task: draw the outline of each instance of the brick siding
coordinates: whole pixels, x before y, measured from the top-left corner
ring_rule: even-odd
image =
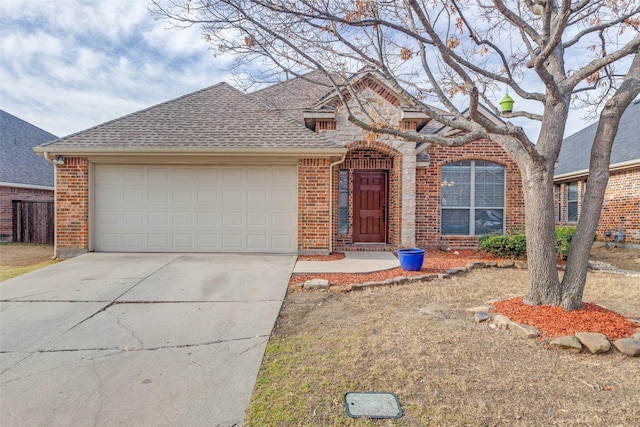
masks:
[[[605,241],[605,231],[613,233],[620,231],[625,233],[624,243],[636,245],[640,244],[640,166],[630,169],[611,172],[605,192],[600,220],[597,229],[597,240]],[[555,188],[556,196],[559,190],[562,220],[557,222],[558,225],[566,225],[575,226],[578,222],[567,222],[567,185],[572,182],[578,182],[578,213],[582,211],[586,181],[584,177],[560,183]]]
[[[14,241],[13,230],[13,201],[23,201],[50,202],[54,200],[54,190],[35,189],[0,186],[0,242],[10,242]]]
[[[298,251],[302,254],[327,254],[329,249],[329,159],[299,159],[298,164]]]
[[[71,157],[65,159],[64,165],[57,165],[56,180],[56,257],[63,258],[88,251],[89,197],[88,161],[84,158]]]
[[[435,248],[444,246],[454,248],[477,248],[477,236],[440,236],[440,197],[441,167],[446,164],[464,160],[481,160],[494,162],[504,166],[506,175],[505,223],[507,232],[524,225],[524,200],[522,190],[521,175],[516,165],[501,147],[488,140],[478,140],[461,147],[445,147],[434,145],[426,149],[430,159],[429,168],[417,168],[416,187],[416,242],[418,247]]]

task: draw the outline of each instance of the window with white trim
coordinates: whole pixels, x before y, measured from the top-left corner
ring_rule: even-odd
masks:
[[[578,182],[572,182],[567,184],[567,222],[574,222],[578,221],[579,214],[578,203]]]
[[[441,235],[479,235],[504,232],[505,176],[505,167],[492,162],[475,160],[457,162],[442,166],[441,171]]]

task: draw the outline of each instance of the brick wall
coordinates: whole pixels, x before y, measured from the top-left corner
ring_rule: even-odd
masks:
[[[630,169],[611,172],[605,192],[600,220],[597,229],[597,237],[598,241],[605,241],[605,231],[613,233],[620,231],[625,233],[624,243],[636,245],[640,244],[640,167]],[[582,211],[586,182],[585,177],[561,183],[556,188],[556,193],[560,192],[561,217],[563,221],[558,221],[558,225],[565,225],[576,226],[577,222],[566,222],[567,214],[567,185],[571,182],[578,182],[578,213]]]
[[[625,243],[636,244],[640,244],[640,167],[631,170],[612,172],[606,190],[601,217],[597,231],[599,240],[603,240],[605,231],[609,230],[613,232],[621,230],[625,233]]]
[[[299,159],[298,164],[298,251],[303,254],[326,254],[329,250],[329,163],[329,159]]]
[[[88,161],[84,158],[73,158],[65,158],[65,164],[57,166],[56,177],[56,257],[65,258],[88,251],[89,184]]]
[[[54,190],[33,189],[12,187],[6,187],[2,186],[0,189],[0,242],[9,242],[13,241],[13,212],[12,201],[30,201],[49,202],[54,200]]]
[[[482,160],[494,162],[505,166],[506,177],[505,222],[507,231],[524,225],[524,201],[522,191],[521,175],[517,167],[502,148],[488,140],[478,140],[461,147],[452,148],[433,145],[427,149],[430,159],[429,168],[418,168],[416,180],[416,246],[430,248],[445,246],[455,248],[477,248],[477,236],[440,236],[440,198],[441,166],[445,164],[465,160]]]

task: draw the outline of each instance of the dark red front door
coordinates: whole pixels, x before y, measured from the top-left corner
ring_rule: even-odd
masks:
[[[386,243],[387,227],[387,172],[383,171],[356,171],[354,174],[353,214],[354,220],[354,233],[353,238],[355,243],[362,242],[375,242]]]

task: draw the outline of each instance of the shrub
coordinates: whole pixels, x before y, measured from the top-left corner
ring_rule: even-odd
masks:
[[[576,229],[573,227],[561,226],[563,227],[556,227],[555,232],[555,239],[556,253],[558,257],[562,257],[564,260],[568,255],[569,249],[571,241]]]
[[[526,240],[524,234],[511,234],[509,235],[487,235],[479,237],[479,246],[484,250],[498,257],[507,258],[522,258],[526,256]]]
[[[506,235],[484,235],[479,238],[479,246],[484,250],[498,257],[507,258],[522,258],[526,257],[526,239],[523,231],[517,233]],[[556,227],[555,234],[555,241],[556,253],[558,257],[567,258],[572,237],[575,232],[575,227]]]

